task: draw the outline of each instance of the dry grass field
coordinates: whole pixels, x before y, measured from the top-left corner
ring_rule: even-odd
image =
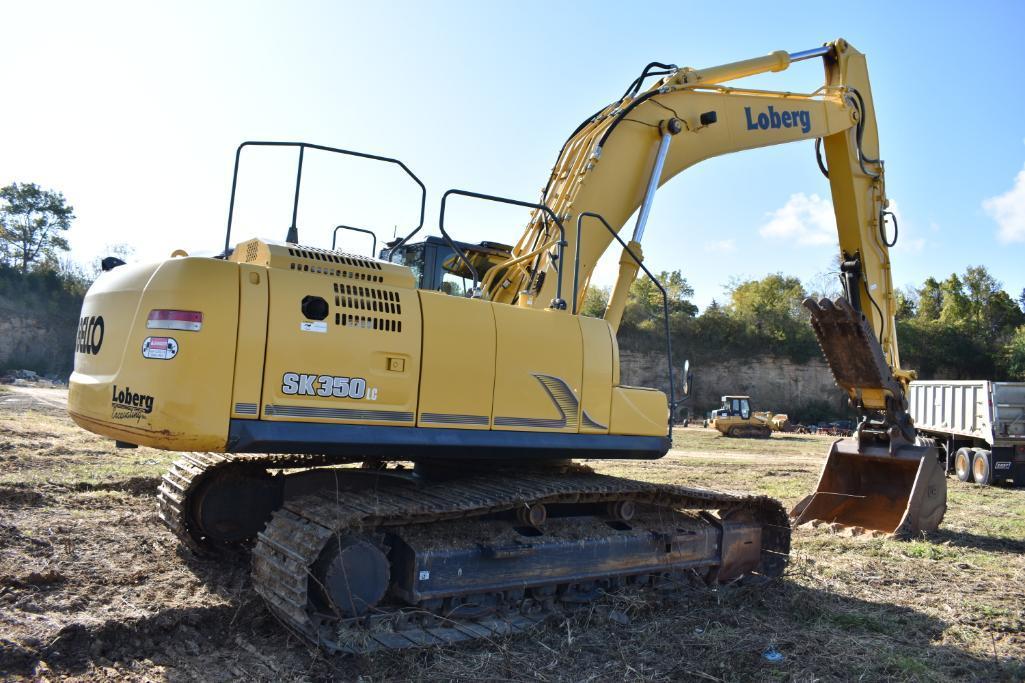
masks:
[[[148,449],[122,450],[73,426],[56,400],[28,398],[9,392],[0,395],[0,679],[223,680],[585,680],[1025,680],[1025,489],[969,487],[950,479],[949,510],[942,530],[911,542],[836,535],[825,529],[797,528],[788,575],[767,585],[688,589],[676,594],[609,596],[593,609],[515,637],[437,649],[357,657],[326,657],[281,629],[249,588],[245,556],[220,564],[183,555],[156,518],[154,495],[160,475],[175,455]],[[674,452],[659,462],[590,463],[599,471],[642,479],[772,495],[790,506],[813,487],[830,438],[778,435],[767,441],[726,439],[707,429],[678,429]],[[770,650],[783,656],[775,663],[764,656]]]

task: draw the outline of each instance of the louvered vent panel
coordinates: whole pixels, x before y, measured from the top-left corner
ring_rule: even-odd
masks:
[[[355,284],[334,283],[336,313],[335,320],[336,325],[369,329],[385,332],[401,332],[402,328],[401,314],[402,314],[400,293],[394,290]]]
[[[383,268],[379,263],[362,257],[306,247],[299,248],[288,248],[288,253],[294,259],[289,265],[290,269],[298,271],[316,273],[344,279],[363,282],[382,283],[384,279],[383,275],[376,273]]]
[[[249,264],[253,263],[259,253],[259,242],[250,242],[246,248],[246,258],[245,263]]]

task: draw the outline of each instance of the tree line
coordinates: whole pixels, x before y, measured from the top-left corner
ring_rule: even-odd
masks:
[[[1025,381],[1025,289],[1015,300],[983,266],[974,266],[941,281],[928,277],[921,286],[898,291],[897,328],[902,367],[916,370],[922,379],[981,379]],[[770,355],[785,357],[800,363],[821,355],[802,301],[807,297],[829,296],[830,292],[808,290],[799,278],[778,273],[754,280],[735,281],[728,286],[724,302],[714,301],[701,313],[691,300],[695,292],[679,270],[659,274],[669,297],[669,327],[674,349],[700,362]],[[664,342],[662,294],[646,276],[632,284],[619,333],[620,344],[637,350],[658,349]],[[601,318],[608,302],[609,290],[589,286],[581,313]]]

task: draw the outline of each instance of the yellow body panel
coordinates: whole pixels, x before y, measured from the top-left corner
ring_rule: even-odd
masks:
[[[497,358],[493,412],[493,428],[499,430],[550,431],[579,432],[579,410],[582,368],[582,346],[581,329],[575,317],[563,312],[494,305],[497,336]]]
[[[420,366],[421,316],[416,289],[386,284],[377,270],[350,266],[340,268],[316,266],[318,271],[273,268],[268,271],[271,295],[268,318],[266,359],[263,365],[263,396],[260,419],[275,421],[332,422],[414,426]],[[323,320],[310,320],[300,308],[305,297],[319,297],[328,303],[328,313]]]
[[[420,379],[421,387],[417,425],[423,427],[443,427],[465,429],[488,429],[491,422],[495,369],[496,337],[493,304],[479,300],[451,296],[436,292],[420,291],[419,295],[423,313],[423,355],[432,361],[423,366]]]
[[[266,343],[268,304],[268,274],[266,268],[247,264],[239,267],[239,318],[231,417],[241,419],[258,419],[261,399],[263,374],[252,370],[263,365]]]
[[[621,386],[613,388],[610,431],[614,433],[639,436],[657,436],[665,434],[668,417],[668,403],[664,393],[653,389]]]
[[[582,316],[578,318],[583,342],[583,378],[580,433],[608,433],[610,422],[613,379],[613,356],[614,338],[609,324],[603,320]]]
[[[123,266],[98,277],[83,305],[83,317],[103,316],[105,336],[97,354],[76,352],[75,370],[70,379],[69,410],[74,420],[83,427],[127,442],[159,448],[182,450],[225,450],[231,397],[238,315],[239,266],[229,262],[204,258],[175,258],[156,264]],[[155,309],[202,311],[202,328],[197,331],[147,328],[148,313]],[[175,340],[177,351],[173,359],[144,358],[143,345],[147,338],[169,338]]]

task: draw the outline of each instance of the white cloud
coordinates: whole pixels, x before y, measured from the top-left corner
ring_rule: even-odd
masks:
[[[835,245],[838,239],[835,219],[831,202],[814,194],[795,193],[791,195],[784,206],[768,214],[770,220],[759,229],[759,233],[765,238],[793,238],[798,244],[809,245]]]
[[[736,240],[733,238],[723,240],[706,242],[703,249],[708,252],[728,253],[736,250]]]
[[[1017,174],[1013,187],[1003,194],[986,199],[982,203],[983,209],[995,220],[999,227],[997,235],[999,240],[1004,243],[1017,242],[1025,242],[1025,167]]]
[[[831,201],[820,197],[816,194],[808,195],[798,193],[791,195],[784,206],[768,214],[770,220],[758,230],[762,236],[768,238],[787,238],[804,245],[837,245],[838,239],[835,217]],[[888,210],[896,216],[899,231],[898,240],[893,250],[909,253],[919,253],[927,247],[929,242],[926,238],[914,236],[917,231],[905,219],[896,201],[891,199]],[[892,239],[894,226],[892,218],[887,218],[887,238]],[[939,228],[933,224],[934,230]]]
[[[895,250],[904,251],[911,253],[919,253],[925,248],[927,241],[923,238],[918,238],[914,239],[900,239],[895,247]]]

